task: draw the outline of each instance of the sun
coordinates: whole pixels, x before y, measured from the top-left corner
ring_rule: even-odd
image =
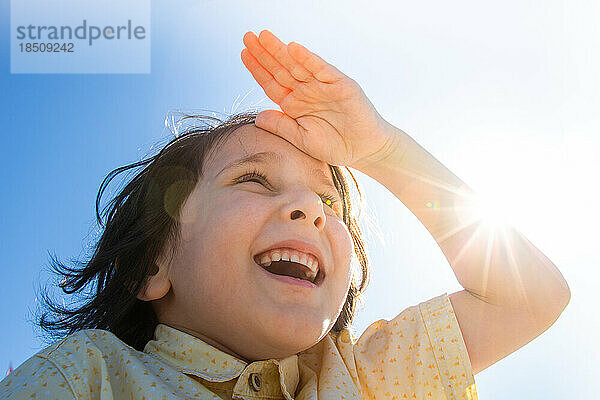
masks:
[[[515,224],[515,220],[518,210],[513,203],[513,199],[509,196],[501,192],[493,191],[483,191],[476,194],[473,199],[473,218],[480,220],[482,223],[491,227],[500,227]]]
[[[524,210],[523,205],[518,203],[518,191],[512,190],[506,187],[499,185],[494,186],[490,184],[479,186],[475,192],[470,188],[467,190],[457,190],[457,196],[461,199],[457,201],[455,210],[460,227],[466,227],[476,223],[482,228],[492,228],[492,230],[501,230],[510,226],[514,226],[518,225],[518,221],[522,219]]]

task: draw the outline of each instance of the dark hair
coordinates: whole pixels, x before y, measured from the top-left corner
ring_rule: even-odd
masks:
[[[113,170],[105,178],[100,186],[96,201],[96,219],[103,232],[93,247],[93,253],[87,262],[74,261],[74,267],[62,263],[54,256],[50,256],[52,269],[61,279],[59,286],[65,294],[76,294],[80,301],[67,305],[54,301],[45,289],[41,291],[41,313],[38,309],[37,323],[54,341],[83,329],[102,329],[110,331],[127,344],[139,350],[151,339],[158,321],[150,303],[139,300],[136,296],[144,286],[147,276],[156,273],[156,261],[169,253],[173,256],[178,240],[179,225],[178,218],[181,207],[201,177],[203,162],[210,151],[239,127],[254,123],[257,112],[249,111],[232,115],[225,120],[201,115],[184,115],[179,122],[192,122],[192,127],[177,135],[156,154],[140,161]],[[350,188],[341,167],[329,165],[334,183],[342,199],[343,219],[350,232],[358,262],[344,306],[331,332],[338,334],[343,328],[350,328],[358,304],[369,280],[369,264],[361,232],[352,208]],[[119,174],[132,171],[144,166],[100,212],[101,198],[109,183]],[[353,173],[345,167],[353,181],[362,202],[362,194]]]

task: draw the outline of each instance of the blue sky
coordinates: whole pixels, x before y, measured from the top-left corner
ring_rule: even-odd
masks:
[[[10,11],[6,0],[1,9],[0,107],[4,110],[0,164],[2,220],[0,227],[3,281],[0,285],[0,314],[6,323],[0,333],[0,370],[19,365],[43,346],[28,318],[35,305],[35,287],[46,282],[49,253],[65,261],[82,256],[96,233],[94,206],[98,187],[108,171],[141,158],[170,136],[163,123],[168,111],[206,109],[224,113],[252,107],[274,107],[241,63],[242,36],[248,30],[270,29],[284,41],[299,41],[358,82],[384,118],[405,131],[471,187],[508,205],[522,232],[557,265],[570,286],[573,299],[561,317],[548,331],[475,377],[480,399],[529,398],[549,399],[592,398],[599,388],[594,372],[600,353],[593,338],[600,324],[594,305],[600,274],[596,240],[599,223],[597,178],[599,139],[600,80],[599,5],[591,1],[547,1],[543,5],[517,1],[484,4],[474,1],[417,3],[401,1],[392,3],[365,2],[254,2],[180,1],[151,3],[151,74],[10,74],[9,45]],[[374,273],[365,306],[355,323],[359,332],[376,319],[391,318],[410,305],[462,289],[439,247],[413,214],[378,182],[358,174],[368,202],[367,215],[374,222],[366,227]]]

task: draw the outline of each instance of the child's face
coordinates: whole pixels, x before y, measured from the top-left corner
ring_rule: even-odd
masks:
[[[159,321],[183,330],[235,355],[250,360],[286,357],[306,349],[321,340],[333,326],[346,299],[351,275],[350,267],[353,250],[351,236],[341,217],[341,200],[336,190],[327,164],[307,155],[283,139],[251,124],[237,129],[205,163],[204,175],[181,210],[181,241],[168,273],[172,290],[156,305]],[[306,287],[281,281],[255,263],[254,257],[277,243],[289,239],[303,240],[319,248],[322,258],[319,268],[327,274],[324,281],[317,287]],[[281,156],[281,164],[271,158],[262,163],[222,169],[237,160],[259,152],[272,152]],[[268,182],[261,184],[250,176],[235,184],[236,179],[256,170],[265,175]],[[333,194],[339,202],[332,207],[324,202],[323,193]],[[332,187],[327,187],[318,176],[321,172]]]

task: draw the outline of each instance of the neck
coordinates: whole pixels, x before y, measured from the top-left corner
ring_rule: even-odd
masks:
[[[179,325],[175,323],[169,323],[159,322],[186,333],[193,336],[214,347],[221,351],[222,351],[236,358],[249,364],[252,362],[248,360],[237,354],[220,343],[198,332]]]

